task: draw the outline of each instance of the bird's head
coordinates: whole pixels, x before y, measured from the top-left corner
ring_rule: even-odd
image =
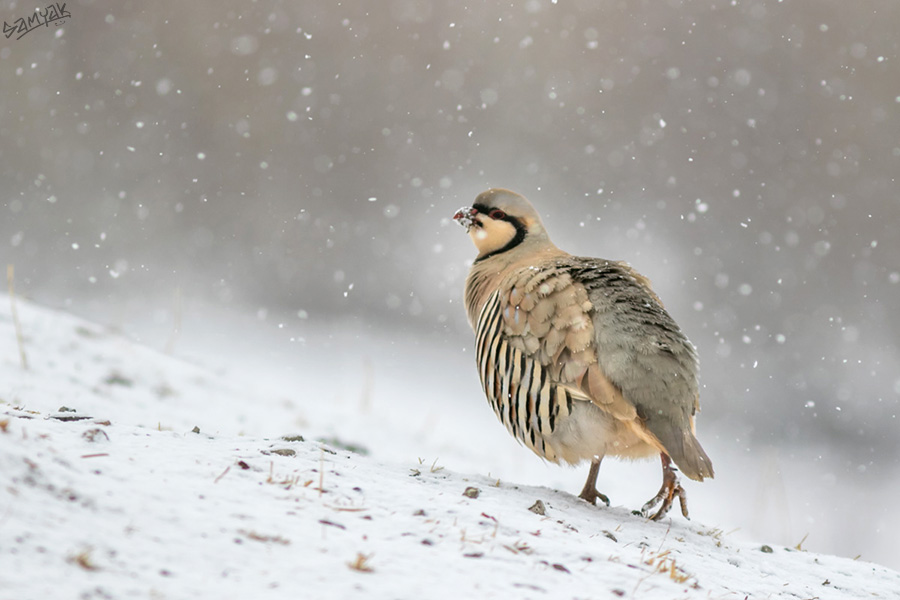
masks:
[[[526,198],[506,189],[494,188],[479,194],[471,207],[463,207],[452,218],[466,229],[479,252],[477,261],[507,252],[525,243],[549,243],[546,233],[536,210]]]

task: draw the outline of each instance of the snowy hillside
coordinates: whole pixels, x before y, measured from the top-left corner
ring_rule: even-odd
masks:
[[[7,296],[0,296],[0,596],[22,600],[54,598],[456,598],[460,597],[579,598],[900,598],[900,574],[882,566],[772,545],[739,541],[717,528],[704,525],[701,512],[691,522],[677,516],[652,524],[623,507],[595,508],[570,494],[444,467],[444,459],[414,456],[415,441],[397,439],[395,452],[357,446],[362,425],[352,419],[342,428],[342,411],[351,410],[332,396],[341,384],[310,381],[308,388],[273,394],[270,387],[252,384],[252,368],[216,369],[161,354],[96,325],[18,301],[29,369],[22,368]],[[416,427],[410,438],[430,434],[450,450],[453,439],[438,426]],[[389,442],[399,434],[371,417],[371,427],[386,430],[365,440]],[[421,418],[408,410],[414,398],[398,397],[396,420]],[[462,464],[485,448],[456,448],[454,464]],[[365,396],[353,405],[365,412]]]

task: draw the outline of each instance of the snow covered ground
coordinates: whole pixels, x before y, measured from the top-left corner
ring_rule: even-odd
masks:
[[[744,504],[721,501],[723,490],[740,486],[740,477],[719,466],[720,478],[705,485],[687,484],[694,521],[676,515],[656,524],[630,513],[658,488],[658,465],[609,463],[601,470],[602,489],[614,500],[612,509],[591,507],[575,498],[584,472],[545,466],[510,441],[481,401],[470,357],[461,351],[458,365],[432,354],[435,346],[403,338],[380,338],[379,349],[348,331],[286,332],[284,339],[294,361],[280,362],[284,349],[267,346],[236,324],[216,331],[222,353],[191,359],[169,356],[101,326],[18,300],[29,369],[22,368],[7,296],[0,296],[0,597],[21,600],[56,598],[405,598],[510,597],[533,598],[900,598],[900,573],[863,560],[822,555],[765,540],[749,541],[730,532],[724,513],[748,510],[754,495]]]

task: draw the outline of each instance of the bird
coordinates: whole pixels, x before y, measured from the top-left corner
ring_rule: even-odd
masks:
[[[714,477],[713,464],[695,436],[695,417],[699,409],[698,356],[695,348],[665,308],[647,279],[625,262],[576,256],[559,249],[550,239],[538,213],[526,197],[507,189],[493,188],[479,194],[472,205],[459,209],[452,218],[466,229],[478,252],[466,279],[464,297],[468,321],[475,335],[475,351],[478,373],[485,395],[498,419],[517,440],[546,461],[574,465],[590,460],[590,471],[579,498],[595,505],[598,499],[609,506],[609,498],[596,489],[600,464],[605,456],[633,459],[660,457],[664,479],[658,493],[640,508],[641,515],[656,521],[666,516],[677,497],[684,518],[689,518],[686,494],[676,470],[696,481]]]

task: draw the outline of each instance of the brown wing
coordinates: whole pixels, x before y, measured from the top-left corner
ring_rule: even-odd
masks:
[[[523,353],[526,361],[532,361],[548,372],[550,383],[563,389],[567,394],[580,401],[591,401],[618,419],[633,420],[637,415],[635,408],[608,379],[602,371],[597,358],[596,337],[591,314],[593,306],[585,287],[573,279],[565,263],[558,262],[539,268],[531,267],[518,270],[501,284],[499,292],[499,305],[503,326],[502,335],[512,347]]]

